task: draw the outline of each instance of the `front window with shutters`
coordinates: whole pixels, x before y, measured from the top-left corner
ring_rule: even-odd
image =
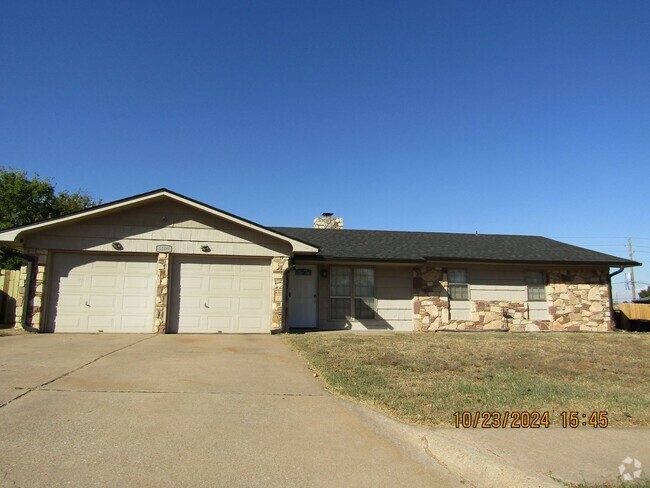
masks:
[[[375,318],[376,301],[375,296],[375,274],[373,268],[355,267],[333,266],[330,270],[330,319],[343,319],[350,318],[359,320]]]

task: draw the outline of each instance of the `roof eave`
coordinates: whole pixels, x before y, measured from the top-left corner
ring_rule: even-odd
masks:
[[[470,258],[446,257],[441,257],[425,256],[424,259],[429,262],[461,262],[484,263],[493,264],[497,263],[510,264],[528,264],[551,265],[578,265],[601,266],[612,266],[630,267],[641,266],[642,263],[628,260],[612,261],[596,261],[584,260],[580,261],[572,260],[538,260],[532,259],[528,260],[502,259]]]

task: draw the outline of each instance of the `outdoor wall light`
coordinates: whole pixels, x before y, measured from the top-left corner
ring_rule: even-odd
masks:
[[[207,245],[202,245],[201,248],[202,251],[205,252],[210,252],[211,250],[209,246]]]
[[[113,249],[118,250],[123,250],[123,246],[122,245],[120,242],[113,242],[111,245]]]
[[[322,270],[321,268],[321,273],[320,273],[322,278],[327,278],[328,274],[328,273],[327,269],[323,268]]]

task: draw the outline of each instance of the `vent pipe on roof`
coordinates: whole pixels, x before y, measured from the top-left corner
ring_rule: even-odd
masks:
[[[316,229],[343,229],[343,218],[339,217],[333,217],[334,214],[330,212],[325,212],[320,216],[314,219],[313,227]]]

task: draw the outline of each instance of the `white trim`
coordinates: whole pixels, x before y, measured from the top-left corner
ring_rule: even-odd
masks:
[[[121,208],[159,198],[166,197],[202,211],[219,217],[226,220],[289,243],[295,253],[318,253],[318,248],[277,233],[260,226],[201,204],[165,190],[110,204],[69,215],[8,230],[0,233],[0,242],[15,242],[25,232],[30,232],[41,229],[113,211]]]

